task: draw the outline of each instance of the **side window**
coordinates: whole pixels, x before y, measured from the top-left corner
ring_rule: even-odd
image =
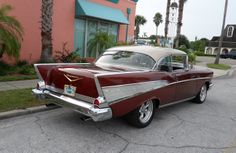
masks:
[[[164,71],[168,72],[172,71],[171,66],[171,57],[169,56],[167,57],[166,57],[162,59],[161,60],[158,66],[158,70],[160,71]]]
[[[174,55],[172,57],[172,65],[171,66],[174,71],[177,70],[181,69],[181,70],[185,69],[187,65],[186,60],[186,56],[182,56]]]

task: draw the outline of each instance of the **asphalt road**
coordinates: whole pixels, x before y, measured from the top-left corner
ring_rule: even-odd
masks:
[[[85,122],[80,120],[80,115],[70,110],[64,109],[60,109],[18,117],[0,121],[0,152],[3,153],[90,153],[116,153],[120,152],[129,153],[215,153],[236,153],[236,76],[235,73],[233,77],[219,78],[214,81],[215,86],[209,93],[207,101],[203,104],[195,104],[190,102],[186,102],[158,110],[151,125],[143,129],[137,129],[128,125],[121,119],[114,119],[97,123],[90,121]]]

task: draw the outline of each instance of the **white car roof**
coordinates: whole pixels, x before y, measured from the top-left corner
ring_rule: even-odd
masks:
[[[148,55],[153,58],[153,59],[157,61],[160,57],[162,57],[172,55],[180,55],[184,56],[187,54],[184,52],[176,49],[168,48],[157,47],[149,46],[117,46],[119,47],[114,47],[109,49],[108,48],[106,52],[115,51],[128,51],[140,53]]]

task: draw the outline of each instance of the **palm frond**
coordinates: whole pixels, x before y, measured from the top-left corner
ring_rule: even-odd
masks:
[[[21,46],[21,43],[23,39],[23,28],[20,23],[20,22],[16,20],[13,16],[8,16],[9,11],[13,10],[11,9],[13,8],[9,5],[2,5],[0,8],[0,47],[1,45],[0,52],[0,58],[4,53],[11,57],[14,57],[18,59]]]

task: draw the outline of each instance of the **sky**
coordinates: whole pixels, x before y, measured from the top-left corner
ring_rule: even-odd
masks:
[[[187,36],[190,40],[194,40],[196,36],[198,39],[202,38],[206,38],[210,39],[214,36],[219,36],[221,32],[223,17],[224,8],[225,0],[188,0],[184,6],[184,11],[182,31],[181,33]],[[159,26],[158,31],[158,35],[164,35],[165,16],[167,0],[139,0],[137,4],[136,15],[142,15],[147,19],[147,23],[143,26],[140,27],[140,37],[145,33],[149,36],[153,34],[155,35],[156,31],[155,25],[153,22],[153,18],[156,12],[160,12],[163,16],[163,23]],[[226,21],[226,25],[229,24],[236,24],[236,0],[227,0],[229,1],[228,5],[228,9]],[[179,0],[174,0],[177,2]]]

